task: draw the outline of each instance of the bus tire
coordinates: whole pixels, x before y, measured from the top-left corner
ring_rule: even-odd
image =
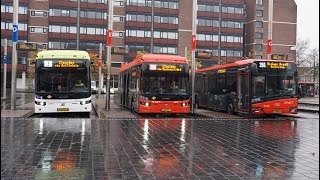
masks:
[[[232,100],[231,102],[229,99],[228,104],[226,108],[226,112],[229,114],[234,114],[234,106],[232,102]]]
[[[134,110],[133,99],[131,100],[130,109],[132,113]]]

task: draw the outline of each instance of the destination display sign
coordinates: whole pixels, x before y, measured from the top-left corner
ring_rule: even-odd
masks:
[[[258,68],[263,69],[288,69],[289,67],[289,63],[285,62],[258,62]]]
[[[45,60],[44,63],[44,67],[62,68],[78,68],[83,66],[82,62],[77,62],[70,60],[63,60],[55,61],[49,60]]]
[[[167,71],[176,72],[180,72],[182,71],[182,67],[178,67],[177,65],[172,65],[160,64],[162,65],[154,64],[150,64],[149,66],[149,70],[152,71]]]
[[[272,54],[271,57],[272,60],[288,60],[288,55],[278,54]]]
[[[218,73],[225,73],[226,71],[226,69],[220,69],[219,68]]]
[[[208,59],[212,57],[212,56],[211,52],[205,51],[196,51],[195,57],[198,58],[204,58]]]
[[[38,49],[38,45],[35,43],[31,43],[17,42],[16,46],[17,50],[33,51],[37,51]]]
[[[125,55],[129,53],[129,48],[123,47],[112,47],[111,49],[111,53],[117,55]]]

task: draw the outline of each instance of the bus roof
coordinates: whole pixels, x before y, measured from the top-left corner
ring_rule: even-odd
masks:
[[[131,62],[128,64],[123,64],[121,67],[119,72],[122,72],[130,68],[143,63],[149,63],[147,62],[154,63],[158,63],[156,62],[165,63],[171,63],[184,64],[188,64],[188,60],[184,57],[179,56],[175,55],[157,54],[145,54],[136,58]]]
[[[209,67],[196,70],[196,72],[203,72],[213,70],[227,68],[240,66],[248,64],[252,64],[252,63],[261,61],[278,62],[286,62],[293,63],[293,61],[280,60],[276,60],[260,59],[245,59],[247,60],[242,60],[236,61],[232,63],[220,65],[217,65]]]
[[[90,59],[89,55],[86,51],[68,50],[46,50],[38,53],[36,59],[59,59],[63,58],[70,59]]]

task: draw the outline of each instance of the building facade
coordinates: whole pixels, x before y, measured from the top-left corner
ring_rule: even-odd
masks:
[[[245,46],[244,50],[247,57],[249,53],[258,59],[268,59],[267,48],[268,39],[272,39],[272,52],[271,50],[272,59],[278,59],[291,60],[295,61],[296,57],[296,53],[295,48],[296,44],[297,22],[297,6],[294,0],[245,0],[245,10],[246,14],[245,31]],[[271,7],[272,16],[272,28],[269,29],[269,7]],[[271,37],[268,37],[269,30],[273,31]],[[273,5],[269,6],[269,4],[269,2],[273,2]]]
[[[145,51],[150,52],[153,46],[153,53],[173,54],[185,56],[187,48],[189,52],[191,48],[192,26],[192,0],[154,0],[154,7],[152,12],[152,0],[114,0],[113,47],[129,47],[130,54],[124,55],[112,55],[112,74],[116,75],[121,63],[131,62],[138,51]],[[197,60],[201,61],[203,67],[240,60],[248,52],[255,49],[257,58],[266,58],[267,17],[267,0],[263,0],[263,5],[258,4],[260,0],[198,0],[197,15],[197,50],[199,54]],[[38,43],[40,49],[76,49],[77,39],[77,13],[78,5],[77,0],[19,0],[19,41]],[[103,44],[103,54],[102,59],[105,63],[106,51],[105,53],[108,10],[107,0],[80,0],[80,24],[79,49],[88,51],[99,55],[99,43]],[[295,52],[287,49],[295,45],[296,19],[296,7],[294,0],[290,0],[289,9],[284,9],[289,5],[279,0],[274,0],[274,16],[273,53],[288,54],[291,59]],[[11,53],[12,17],[13,9],[12,0],[2,0],[1,9],[1,45],[5,37],[9,39],[8,62],[11,65]],[[19,56],[19,62],[23,67],[28,65],[27,58],[33,57],[35,53],[20,51]],[[256,38],[257,33],[263,33],[261,40]],[[257,11],[263,9],[262,16],[257,16]],[[255,28],[258,22],[263,24],[261,28]],[[201,52],[205,52],[205,56],[201,56]],[[152,34],[152,24],[153,26],[153,37]],[[295,15],[290,17],[291,13]]]

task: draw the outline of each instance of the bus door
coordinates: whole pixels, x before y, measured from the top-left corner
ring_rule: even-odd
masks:
[[[238,106],[239,111],[249,111],[249,81],[249,73],[247,72],[238,72],[237,88]]]
[[[201,79],[201,101],[200,99],[201,105],[199,106],[207,108],[208,106],[208,78],[207,76],[203,76]]]

